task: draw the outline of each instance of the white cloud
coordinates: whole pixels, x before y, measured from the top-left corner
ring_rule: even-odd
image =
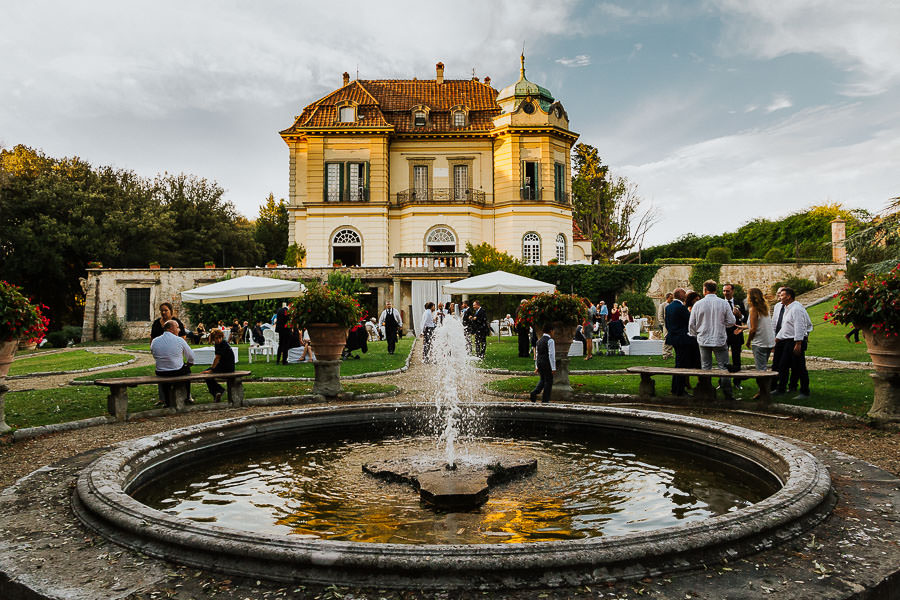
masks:
[[[655,162],[628,165],[614,170],[639,184],[642,195],[660,208],[662,226],[657,226],[649,235],[648,244],[671,241],[683,232],[710,234],[732,231],[742,224],[756,217],[776,218],[812,205],[830,201],[841,202],[848,206],[879,210],[888,198],[896,196],[896,157],[900,155],[900,118],[895,114],[886,116],[885,107],[856,103],[835,108],[821,107],[799,111],[771,126],[723,136],[684,146]]]
[[[770,113],[779,110],[789,108],[793,106],[791,99],[786,95],[780,94],[775,96],[770,104],[766,107],[766,111]]]
[[[900,21],[900,3],[875,0],[863,0],[856,2],[823,2],[819,0],[711,0],[723,13],[724,27],[720,44],[720,51],[725,54],[742,54],[769,59],[796,53],[818,54],[833,62],[850,74],[850,80],[842,89],[847,96],[868,96],[882,93],[900,81],[900,37],[897,32]]]
[[[581,54],[571,58],[563,57],[555,60],[555,62],[566,67],[583,67],[591,65],[591,57],[588,55]]]

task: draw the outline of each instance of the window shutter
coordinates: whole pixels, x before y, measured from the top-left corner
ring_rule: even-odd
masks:
[[[370,162],[366,161],[364,164],[365,174],[365,193],[366,197],[365,200],[370,200]]]

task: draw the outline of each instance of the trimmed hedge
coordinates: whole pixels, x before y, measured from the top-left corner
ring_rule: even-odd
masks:
[[[626,302],[628,306],[630,314],[634,316],[640,315],[645,316],[655,317],[656,313],[656,307],[654,302],[650,297],[643,293],[627,292],[623,292],[618,295],[616,301],[620,303]]]
[[[535,279],[557,285],[557,289],[563,293],[577,293],[594,301],[602,298],[609,301],[623,291],[628,290],[644,293],[648,290],[652,279],[659,269],[660,265],[645,265],[628,264],[624,265],[565,265],[551,266],[537,265],[531,266],[531,276]]]
[[[712,263],[726,264],[730,262],[731,258],[731,251],[725,247],[710,247],[706,254],[706,261]]]
[[[653,264],[664,265],[672,265],[695,264],[700,263],[705,261],[701,258],[658,258],[653,261]]]

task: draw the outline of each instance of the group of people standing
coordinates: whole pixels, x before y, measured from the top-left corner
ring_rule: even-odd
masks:
[[[777,386],[772,395],[781,395],[791,391],[798,391],[797,399],[809,398],[809,378],[805,362],[808,339],[813,327],[807,311],[795,298],[795,291],[788,287],[780,287],[776,292],[777,303],[771,316],[761,289],[750,288],[747,299],[748,310],[734,298],[734,286],[728,282],[722,286],[722,298],[717,296],[717,282],[710,280],[703,283],[703,296],[678,287],[668,296],[664,310],[665,344],[674,348],[676,368],[698,368],[710,371],[714,360],[719,368],[735,373],[741,371],[741,353],[744,345],[753,351],[755,370],[767,371],[770,354],[773,358],[772,366],[779,374]],[[688,393],[688,377],[675,374],[672,381],[672,395],[683,396]],[[726,399],[733,399],[732,378],[721,378],[719,385]],[[741,387],[741,378],[736,377],[734,386]]]
[[[479,358],[485,358],[487,336],[490,330],[489,322],[486,311],[478,300],[473,300],[471,307],[466,300],[458,305],[451,303],[442,303],[426,302],[422,316],[423,334],[423,362],[431,362],[432,341],[435,328],[440,325],[448,318],[455,318],[461,320],[465,333],[467,350]]]

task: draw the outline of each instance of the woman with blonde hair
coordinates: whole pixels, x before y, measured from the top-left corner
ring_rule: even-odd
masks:
[[[769,357],[775,343],[774,331],[769,314],[768,306],[760,288],[751,288],[748,293],[749,315],[749,329],[746,346],[752,350],[757,371],[766,371]],[[754,399],[758,399],[759,394],[755,394]]]

